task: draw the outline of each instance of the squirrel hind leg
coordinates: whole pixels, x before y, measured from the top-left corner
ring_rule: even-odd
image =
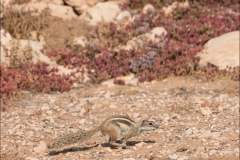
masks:
[[[116,143],[117,137],[118,139],[118,134],[111,134],[110,138],[109,139],[109,143],[114,146],[126,148],[127,148],[129,147],[125,144],[127,143]]]

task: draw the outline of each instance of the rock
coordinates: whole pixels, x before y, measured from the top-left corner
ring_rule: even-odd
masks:
[[[105,154],[105,151],[104,150],[100,150],[99,153],[100,154]]]
[[[228,94],[220,94],[219,99],[220,102],[223,102],[228,100]]]
[[[129,21],[131,19],[131,15],[129,11],[122,11],[119,13],[118,14],[116,17],[116,21],[125,21],[123,20]]]
[[[169,158],[172,159],[177,159],[179,157],[175,154],[171,154],[170,156],[169,154]]]
[[[12,135],[14,131],[12,129],[8,129],[8,134],[11,135]]]
[[[11,41],[12,40],[12,36],[6,31],[3,29],[0,30],[1,34],[0,37],[1,35],[1,46],[4,45],[5,45]]]
[[[70,114],[74,117],[78,116],[78,113],[75,112]]]
[[[133,158],[123,158],[123,160],[136,160]]]
[[[219,112],[223,111],[223,107],[219,106],[218,109]]]
[[[129,150],[123,150],[122,153],[123,155],[127,155],[132,154],[133,151],[132,151],[128,149]]]
[[[202,134],[199,136],[201,138],[213,136],[218,137],[223,133],[219,132],[212,132],[209,130],[206,131]]]
[[[105,22],[109,23],[110,22],[114,22],[114,21],[116,17],[121,11],[118,4],[115,2],[102,2],[98,3],[93,7],[86,10],[79,16],[79,19],[84,20],[90,22],[87,24],[94,26],[101,22]]]
[[[1,2],[1,6],[3,6],[4,7],[9,6],[12,1],[13,0],[2,0]]]
[[[140,48],[147,40],[146,36],[144,33],[143,35],[139,35],[139,36],[133,38],[127,42],[125,46],[120,46],[120,49],[129,50],[136,49],[136,50]]]
[[[1,29],[1,36],[0,34],[1,40],[1,49],[0,47],[1,51],[1,58],[0,56],[1,60],[1,64],[6,66],[9,65],[9,58],[5,55],[7,55],[7,51],[9,48],[7,44],[12,40],[12,39],[11,35],[7,32],[5,30]]]
[[[109,108],[114,109],[118,108],[116,107],[118,106],[114,104],[110,104]]]
[[[78,1],[74,0],[64,0],[65,3],[69,6],[73,7],[73,8],[77,13],[78,14],[80,15],[81,14],[86,10],[90,8],[90,7],[86,1],[87,0],[76,0]]]
[[[240,32],[238,31],[232,31],[234,32],[227,33],[222,35],[218,37],[213,38],[206,43],[204,47],[204,49],[200,54],[199,52],[199,56],[201,59],[199,63],[200,66],[205,66],[209,63],[216,66],[221,70],[226,69],[227,65],[228,66],[234,67],[239,66],[239,52],[240,48],[239,45],[240,41],[239,40],[239,36]]]
[[[141,12],[141,13],[145,14],[150,13],[155,11],[155,9],[152,4],[146,4],[143,8]]]
[[[1,58],[3,57],[5,58],[1,59],[4,64],[6,65],[10,65],[10,62],[6,55],[11,55],[16,52],[17,52],[19,58],[24,56],[25,59],[28,59],[34,62],[42,61],[47,63],[50,64],[52,63],[53,64],[48,57],[42,54],[40,50],[43,49],[43,45],[39,42],[37,42],[29,40],[19,40],[13,39],[8,42],[9,43],[3,44],[1,44],[1,47],[5,48],[1,53]]]
[[[163,120],[166,122],[170,120],[170,116],[168,114],[164,114],[164,116]]]
[[[9,40],[8,41],[6,37],[3,41],[5,43],[1,43],[1,63],[5,65],[5,66],[9,66],[10,64],[10,59],[6,56],[8,55],[17,54],[17,57],[20,59],[28,60],[29,62],[33,62],[35,63],[40,62],[44,62],[48,64],[49,64],[49,68],[58,68],[58,72],[56,72],[56,74],[63,75],[63,74],[68,75],[72,73],[77,71],[77,69],[69,69],[65,67],[58,65],[55,61],[51,61],[49,57],[43,54],[41,51],[43,48],[43,44],[40,43],[42,42],[38,42],[29,40],[19,40],[13,39]],[[80,76],[79,77],[83,76],[83,82],[85,82],[89,80],[90,79],[87,75],[87,72],[86,72],[82,75],[82,73],[76,73],[76,76]],[[82,66],[82,70],[84,68],[85,71],[87,71],[88,70],[84,67],[86,66]],[[10,39],[10,38],[8,35],[7,37]]]
[[[121,46],[118,48],[128,50],[134,49],[138,50],[137,49],[141,48],[141,45],[142,47],[144,43],[151,41],[155,43],[159,43],[158,45],[164,46],[164,42],[161,42],[161,41],[163,37],[163,36],[167,34],[167,31],[162,27],[156,27],[154,28],[149,32],[138,36],[133,38],[130,40],[129,40],[125,46]]]
[[[189,4],[188,0],[185,0],[187,1],[180,3],[182,2],[174,2],[170,5],[167,7],[163,7],[162,9],[167,17],[169,15],[174,11],[172,10],[176,9],[178,7],[184,9],[185,9],[189,8]]]
[[[203,115],[208,116],[212,114],[212,112],[209,107],[201,107],[200,109]]]
[[[23,141],[21,145],[25,146],[26,145],[26,141]]]
[[[135,118],[139,117],[140,114],[138,113],[133,113],[133,118]]]
[[[183,156],[185,157],[180,157],[176,160],[189,160],[188,156]]]
[[[70,19],[77,18],[77,16],[74,12],[72,8],[69,6],[58,5],[50,3],[49,4],[42,2],[38,2],[36,3],[30,3],[19,5],[13,5],[12,7],[17,10],[21,10],[26,11],[30,10],[31,11],[37,11],[37,13],[41,13],[42,12],[46,10],[44,9],[49,9],[52,16],[58,17],[63,19],[66,20]]]
[[[167,35],[167,30],[166,32],[165,28],[161,27],[157,27],[153,28],[150,32],[151,33],[146,34],[146,35],[148,39],[148,41],[153,41],[151,42],[159,43],[162,39],[163,36]]]
[[[205,153],[201,152],[201,154],[202,158],[207,159],[209,157],[207,153]]]
[[[86,37],[82,36],[80,37],[78,37],[74,38],[74,44],[77,45],[82,45],[80,46],[85,47],[87,45],[87,41]]]
[[[29,46],[32,51],[32,57],[33,55],[32,59],[33,57],[32,61],[35,63],[39,61],[45,62],[49,64],[55,64],[53,63],[52,63],[50,59],[41,52],[41,49],[43,49],[43,45],[39,42],[33,41],[23,40],[18,41],[20,42],[20,45],[24,50],[28,48]]]
[[[3,12],[2,12],[2,9],[0,8],[0,20],[2,20],[3,19]],[[0,6],[1,7],[1,6]]]
[[[212,149],[214,150],[210,150],[209,152],[209,156],[215,155],[216,154],[216,150]]]
[[[234,151],[235,153],[239,153],[239,148],[235,148]]]
[[[179,146],[176,151],[179,152],[183,152],[189,149],[185,146]]]
[[[188,135],[189,135],[193,133],[192,129],[190,128],[184,133]]]
[[[135,144],[135,146],[140,147],[142,147],[145,143],[144,142],[140,142],[140,143]]]
[[[63,5],[64,4],[63,0],[31,0],[31,3],[42,2],[47,4],[50,3],[58,5]]]
[[[107,99],[109,99],[111,97],[111,93],[109,92],[108,92],[103,96]]]
[[[233,154],[233,151],[222,151],[220,152],[224,155],[229,155]]]
[[[141,114],[141,117],[143,120],[148,119],[148,115],[146,114]]]
[[[52,110],[48,110],[46,113],[49,115],[52,115],[53,113],[53,111]]]
[[[114,79],[109,79],[109,80],[102,82],[101,85],[105,85],[109,87],[114,87],[116,85],[113,83]]]
[[[34,152],[39,153],[40,153],[44,152],[47,148],[47,146],[45,142],[43,141],[42,140],[38,146],[33,148]]]
[[[26,160],[40,160],[38,158],[34,157],[26,157]]]
[[[138,80],[135,76],[134,74],[130,74],[126,76],[121,76],[116,78],[119,79],[120,79],[124,81],[125,83],[125,85],[131,85],[136,86],[138,84]],[[108,85],[106,86],[111,87],[115,86],[114,81],[114,79],[110,79],[101,83],[103,84],[101,85]]]
[[[175,114],[171,116],[172,119],[176,119],[179,118],[178,115]]]
[[[112,153],[112,149],[109,147],[107,147],[107,151],[110,153]]]

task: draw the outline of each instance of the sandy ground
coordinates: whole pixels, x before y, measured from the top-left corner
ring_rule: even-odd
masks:
[[[23,97],[14,102],[14,106],[1,113],[1,150],[3,159],[30,159],[126,159],[124,160],[140,159],[238,159],[239,151],[239,83],[223,78],[213,82],[201,82],[191,77],[171,77],[161,81],[156,81],[135,86],[115,86],[111,87],[100,85],[85,86],[73,89],[67,93],[56,93],[48,94],[25,92]],[[134,120],[139,121],[146,118],[156,122],[160,125],[159,129],[153,132],[144,132],[140,136],[131,138],[127,144],[131,147],[128,149],[116,148],[108,144],[108,137],[98,133],[89,140],[80,144],[75,144],[51,151],[40,151],[45,148],[39,144],[41,142],[81,130],[89,130],[98,125],[108,116],[118,114],[126,114]]]

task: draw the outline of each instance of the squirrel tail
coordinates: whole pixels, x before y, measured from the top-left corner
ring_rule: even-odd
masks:
[[[79,130],[78,132],[65,135],[65,136],[58,138],[49,143],[47,146],[48,149],[54,149],[66,146],[67,145],[73,144],[74,143],[78,143],[76,142],[80,143],[85,141],[89,139],[95,134],[99,131],[100,131],[101,127],[100,126],[93,129],[94,130],[87,131],[83,131]]]

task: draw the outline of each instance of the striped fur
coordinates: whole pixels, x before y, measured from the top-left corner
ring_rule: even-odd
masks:
[[[106,134],[110,136],[110,138],[109,142],[113,145],[121,147],[127,147],[126,142],[129,138],[136,136],[140,134],[144,131],[152,131],[156,130],[159,126],[150,121],[144,120],[140,122],[136,122],[131,119],[127,116],[123,115],[116,115],[108,118],[104,120],[102,124],[100,126],[93,129],[89,131],[79,131],[75,133],[69,134],[51,141],[48,146],[48,149],[54,149],[66,146],[67,145],[73,144],[78,142],[79,143],[80,143],[89,139],[96,133],[100,130],[104,135]],[[123,136],[123,143],[121,144],[115,142],[119,136]]]

